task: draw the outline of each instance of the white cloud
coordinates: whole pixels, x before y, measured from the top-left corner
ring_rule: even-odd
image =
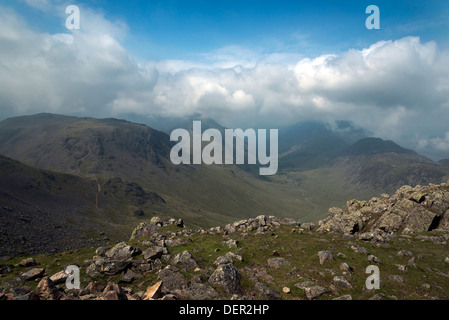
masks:
[[[228,47],[203,55],[203,61],[135,61],[121,43],[129,30],[125,23],[108,20],[102,15],[82,7],[82,29],[72,32],[53,34],[33,31],[19,14],[0,6],[0,47],[9,49],[0,51],[0,116],[7,116],[40,112],[73,113],[107,117],[123,113],[153,114],[179,116],[202,113],[232,127],[251,127],[258,123],[277,125],[311,119],[334,120],[345,119],[354,121],[382,137],[403,142],[410,147],[426,144],[441,151],[447,150],[444,140],[428,140],[432,136],[445,136],[449,116],[449,53],[440,50],[435,42],[422,43],[417,37],[408,37],[392,41],[381,41],[361,50],[353,49],[343,53],[304,58],[300,55],[276,53],[266,54],[255,50],[238,47]]]
[[[437,150],[445,153],[449,153],[449,132],[448,130],[443,137],[435,137],[427,139],[420,139],[418,142],[418,147],[420,150],[424,150],[428,148],[433,148]]]

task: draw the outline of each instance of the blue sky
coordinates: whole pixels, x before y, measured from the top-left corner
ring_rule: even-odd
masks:
[[[202,53],[230,46],[247,47],[262,53],[286,52],[310,55],[341,52],[351,48],[362,48],[380,40],[396,39],[410,35],[418,36],[425,41],[433,40],[438,42],[441,47],[447,47],[449,43],[447,35],[449,28],[449,2],[444,0],[416,1],[329,0],[305,1],[228,0],[224,1],[197,0],[193,1],[177,0],[139,1],[95,0],[91,1],[55,1],[64,4],[75,4],[81,7],[88,7],[102,14],[107,20],[124,22],[128,28],[128,34],[123,44],[134,56],[144,59],[199,59]],[[64,22],[54,10],[41,11],[28,5],[26,1],[9,0],[5,3],[23,14],[32,26],[42,31],[64,31]],[[364,23],[367,16],[364,9],[371,4],[377,5],[381,12],[381,30],[367,30]],[[37,4],[44,0],[36,0]]]
[[[352,0],[330,1],[233,1],[132,1],[3,0],[0,5],[0,118],[44,112],[102,117],[121,117],[128,113],[139,117],[200,115],[213,118],[226,127],[249,127],[256,126],[277,127],[308,120],[336,121],[348,120],[371,131],[376,136],[394,141],[435,158],[449,158],[449,21],[449,0],[377,1]],[[81,30],[65,29],[65,7],[72,4],[79,6],[81,15]],[[380,8],[380,30],[367,30],[365,8],[372,3]]]

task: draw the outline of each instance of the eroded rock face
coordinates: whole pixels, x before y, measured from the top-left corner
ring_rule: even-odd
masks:
[[[398,189],[393,196],[383,195],[379,198],[374,198],[368,201],[360,201],[354,200],[348,201],[345,210],[334,208],[329,209],[329,217],[320,223],[319,231],[338,232],[349,234],[361,232],[373,232],[372,237],[384,233],[404,233],[428,231],[435,230],[449,230],[449,182],[438,185],[418,186],[413,188],[409,186],[404,186]]]

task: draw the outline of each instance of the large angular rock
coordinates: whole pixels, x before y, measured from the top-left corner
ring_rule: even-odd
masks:
[[[173,262],[174,264],[180,266],[178,267],[184,268],[188,270],[193,270],[198,267],[198,265],[195,259],[192,254],[188,251],[187,250],[183,252],[178,254],[174,257]]]
[[[35,280],[35,279],[43,277],[45,273],[45,269],[43,268],[34,268],[30,270],[21,274],[20,276],[24,281],[28,281]]]
[[[152,286],[148,287],[142,298],[144,300],[151,300],[158,299],[162,298],[162,289],[161,291],[162,285],[162,281],[159,281],[159,282]]]
[[[158,273],[158,280],[162,282],[163,286],[162,287],[162,292],[167,293],[178,293],[178,294],[187,288],[187,282],[185,278],[179,270],[175,266],[168,265]]]
[[[132,258],[136,254],[140,253],[140,249],[136,248],[134,248],[126,243],[125,242],[121,242],[116,245],[105,253],[105,256],[113,260],[128,260]]]
[[[114,283],[108,283],[105,288],[100,298],[100,300],[128,300],[126,295],[122,288],[118,285]]]
[[[81,296],[88,295],[94,295],[103,292],[106,286],[106,284],[102,282],[90,282],[88,285],[81,290],[79,295]]]
[[[238,271],[233,264],[230,263],[222,265],[219,265],[210,277],[208,281],[210,284],[215,285],[222,287],[224,292],[230,294],[241,294],[241,287],[240,280],[241,282],[241,277]]]
[[[52,275],[50,278],[50,279],[54,284],[58,284],[65,283],[69,276],[65,271],[61,271],[57,273]]]
[[[104,258],[100,258],[95,260],[92,264],[87,267],[86,272],[89,276],[94,277],[98,276],[102,273],[109,275],[115,275],[124,271],[131,265],[131,261],[115,260]]]
[[[152,218],[149,222],[144,222],[139,224],[133,231],[131,237],[131,239],[142,238],[149,238],[155,233],[157,229],[165,225],[164,221],[159,217],[157,217],[157,216]],[[180,221],[176,222],[183,226],[183,223],[181,219]]]
[[[159,246],[153,246],[151,247],[150,247],[143,252],[144,259],[147,260],[153,260],[161,258],[163,255],[168,253],[167,249]]]
[[[365,237],[371,233],[375,235],[377,231],[381,231],[385,233],[395,233],[400,232],[405,233],[430,231],[435,229],[442,230],[449,230],[449,193],[447,182],[439,185],[417,186],[413,188],[410,186],[404,186],[398,189],[392,196],[384,195],[380,198],[374,198],[369,201],[348,201],[345,210],[334,208],[330,208],[328,217],[321,222],[318,230],[322,231],[348,233],[355,233],[363,230]]]
[[[36,292],[41,300],[60,300],[63,294],[59,292],[55,285],[55,283],[48,277],[44,277],[39,283],[36,289]]]

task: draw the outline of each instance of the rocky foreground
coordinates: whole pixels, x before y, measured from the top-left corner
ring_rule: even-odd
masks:
[[[386,195],[366,201],[349,201],[345,209],[330,208],[328,218],[316,224],[308,223],[302,224],[291,219],[262,216],[206,230],[191,230],[184,227],[182,220],[155,217],[135,229],[129,241],[95,249],[82,249],[50,255],[5,259],[0,264],[0,300],[95,300],[242,299],[449,299],[449,183],[438,185],[402,187],[392,196]],[[68,289],[65,282],[69,275],[64,272],[67,265],[79,266],[81,285],[80,289]],[[378,266],[380,283],[378,288],[367,288],[368,266]]]

